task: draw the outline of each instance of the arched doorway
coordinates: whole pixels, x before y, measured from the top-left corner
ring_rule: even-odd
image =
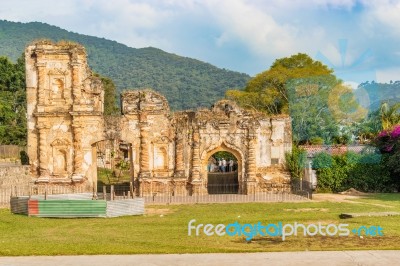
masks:
[[[103,186],[107,186],[107,193],[109,193],[110,185],[114,185],[116,195],[117,194],[122,194],[130,191],[130,182],[133,182],[134,178],[134,171],[131,144],[117,139],[109,139],[96,142],[92,144],[92,152],[94,159],[94,168],[96,172],[97,191],[103,191]]]
[[[239,183],[238,176],[239,164],[238,159],[235,155],[230,152],[222,150],[223,151],[218,151],[209,156],[207,163],[207,188],[208,194],[238,194],[239,190]]]

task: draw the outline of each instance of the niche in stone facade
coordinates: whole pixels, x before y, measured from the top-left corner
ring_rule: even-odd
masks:
[[[62,177],[68,175],[68,169],[69,163],[68,152],[70,148],[70,144],[67,140],[63,139],[57,139],[51,144],[52,148],[53,168],[52,175]]]
[[[153,165],[155,170],[168,170],[168,158],[167,145],[163,144],[159,145],[160,144],[154,146],[154,150],[153,157],[154,158]]]
[[[62,78],[56,77],[58,78],[52,78],[51,83],[51,95],[50,99],[53,100],[60,100],[64,99],[65,95],[64,94],[64,79]]]

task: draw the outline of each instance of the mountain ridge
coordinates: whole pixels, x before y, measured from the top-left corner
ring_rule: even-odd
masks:
[[[68,31],[59,27],[40,22],[31,22],[25,23],[0,20],[0,54],[8,57],[15,62],[21,55],[28,44],[40,39],[47,39],[57,42],[63,40],[73,41],[82,44],[85,48],[88,55],[88,61],[92,70],[104,76],[110,77],[115,83],[118,91],[121,92],[126,89],[132,89],[151,88],[165,95],[170,105],[173,110],[193,109],[201,107],[208,107],[216,101],[224,97],[226,90],[233,88],[243,88],[250,77],[246,74],[219,68],[203,61],[166,52],[156,47],[133,48],[115,41]]]

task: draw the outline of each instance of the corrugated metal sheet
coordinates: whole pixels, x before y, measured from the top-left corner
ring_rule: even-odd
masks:
[[[29,216],[48,217],[106,217],[106,209],[107,205],[105,201],[101,200],[29,200]]]
[[[143,215],[144,213],[144,199],[142,198],[136,198],[134,199],[117,200],[111,201],[107,201],[107,217],[114,217],[130,215]]]
[[[12,197],[10,200],[10,204],[11,212],[15,214],[23,214],[27,215],[28,213],[28,203],[29,197]]]
[[[45,217],[58,217],[62,218],[85,217],[114,217],[132,215],[140,215],[144,214],[144,198],[139,198],[108,201],[100,199],[96,200],[92,200],[92,193],[81,193],[77,194],[69,194],[47,195],[46,200],[44,195],[33,195],[30,197],[15,197],[11,198],[11,211],[14,213],[26,214],[30,216]]]
[[[91,193],[76,193],[72,194],[51,194],[47,195],[47,200],[92,200],[93,196],[93,194]],[[32,194],[31,199],[44,200],[46,196],[42,195],[33,195]]]

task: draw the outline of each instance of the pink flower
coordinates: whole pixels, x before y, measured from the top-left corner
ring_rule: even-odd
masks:
[[[378,134],[378,137],[384,137],[388,136],[388,132],[384,130],[382,131]]]
[[[389,152],[391,152],[394,146],[395,145],[389,145],[385,147],[384,150],[384,151]]]
[[[398,138],[400,135],[400,125],[396,125],[398,126],[395,126],[391,133],[391,138]]]

